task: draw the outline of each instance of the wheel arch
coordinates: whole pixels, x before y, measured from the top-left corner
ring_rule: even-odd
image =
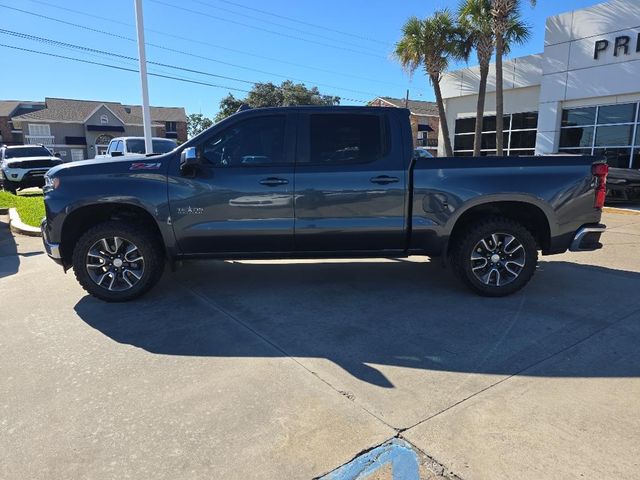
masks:
[[[532,233],[540,250],[545,251],[550,248],[551,239],[555,229],[550,220],[550,215],[545,206],[528,198],[522,199],[502,199],[498,198],[471,205],[459,212],[457,216],[451,220],[450,234],[447,244],[447,252],[460,237],[469,226],[478,221],[490,217],[504,217],[521,223]]]
[[[71,265],[74,247],[82,234],[94,226],[107,221],[128,221],[147,228],[159,241],[162,245],[166,245],[163,235],[154,216],[142,206],[124,202],[108,202],[81,206],[68,213],[62,225],[61,232],[61,252],[65,269]],[[166,246],[164,254],[167,256]]]

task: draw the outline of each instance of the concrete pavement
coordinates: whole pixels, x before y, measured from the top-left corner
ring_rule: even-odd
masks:
[[[500,300],[473,296],[435,262],[419,257],[396,261],[387,260],[276,262],[204,262],[187,264],[175,274],[168,273],[157,288],[140,301],[122,305],[105,304],[84,295],[71,274],[66,275],[43,255],[37,238],[11,237],[0,227],[0,375],[8,381],[0,393],[0,451],[9,453],[0,465],[0,478],[252,478],[311,478],[328,472],[397,434],[462,478],[607,478],[637,478],[640,428],[640,359],[637,348],[640,330],[640,215],[605,214],[605,248],[597,253],[543,257],[537,274],[524,292]]]

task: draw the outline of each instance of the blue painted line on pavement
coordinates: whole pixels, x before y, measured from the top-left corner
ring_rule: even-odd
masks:
[[[320,478],[319,480],[355,480],[362,479],[374,473],[389,464],[392,466],[392,476],[393,480],[420,480],[419,469],[419,461],[416,453],[407,442],[395,438],[390,441],[356,458],[349,463]]]

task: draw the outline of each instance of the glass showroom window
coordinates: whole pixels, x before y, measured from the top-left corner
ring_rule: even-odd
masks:
[[[560,152],[593,155],[604,155],[607,159],[610,166],[625,168],[629,167],[640,168],[640,148],[639,103],[625,103],[563,110],[560,137]]]
[[[505,154],[513,156],[534,154],[536,141],[538,112],[525,112],[505,115],[503,125],[503,142]],[[456,119],[454,143],[454,151],[456,156],[471,156],[473,151],[475,124],[475,117]],[[481,143],[481,155],[496,155],[496,116],[485,116],[483,120]]]

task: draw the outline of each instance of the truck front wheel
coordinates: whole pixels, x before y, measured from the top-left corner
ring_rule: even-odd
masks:
[[[10,181],[5,178],[2,182],[2,186],[3,190],[14,195],[18,194],[17,193],[17,185],[13,182]]]
[[[536,269],[538,257],[537,245],[535,239],[529,230],[518,222],[507,218],[494,217],[474,224],[453,243],[451,253],[451,262],[454,270],[466,285],[480,295],[494,297],[505,296],[520,290],[532,277]]]
[[[131,300],[142,295],[155,285],[162,275],[165,262],[161,244],[147,229],[131,224],[115,221],[109,221],[93,227],[83,234],[76,244],[73,253],[73,270],[78,281],[89,294],[108,302],[121,302]]]

